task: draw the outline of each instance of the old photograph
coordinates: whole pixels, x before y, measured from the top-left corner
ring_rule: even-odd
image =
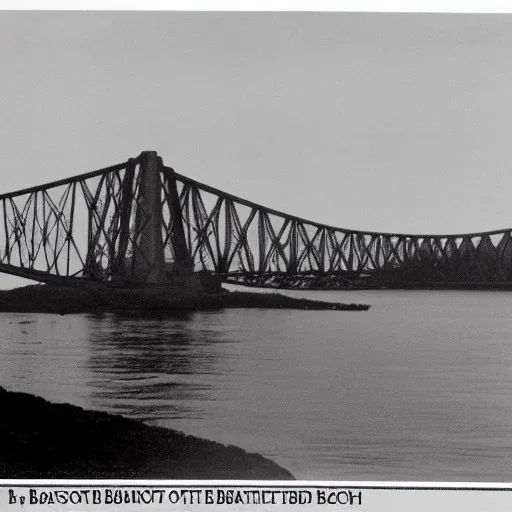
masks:
[[[0,11],[0,68],[0,478],[26,478],[506,482],[512,480],[512,213],[509,199],[512,102],[512,15],[446,13],[91,11]]]

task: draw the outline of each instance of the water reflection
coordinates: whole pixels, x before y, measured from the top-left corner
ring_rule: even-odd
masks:
[[[207,383],[192,379],[184,379],[185,374],[197,376],[214,373],[216,354],[208,348],[219,339],[221,333],[215,330],[195,328],[194,313],[182,313],[171,317],[153,312],[121,314],[89,315],[90,329],[88,338],[89,350],[88,368],[94,376],[96,384],[92,397],[98,407],[112,409],[119,413],[151,423],[201,413],[198,409],[187,405],[187,401],[205,399],[205,393],[210,387]]]
[[[261,453],[275,460],[301,479],[390,480],[437,480],[510,481],[512,474],[512,294],[425,292],[389,292],[329,296],[324,294],[315,298],[373,304],[368,313],[276,310],[232,310],[208,313],[191,313],[170,318],[157,314],[121,314],[70,315],[0,314],[0,385],[10,389],[34,393],[49,399],[117,413]]]

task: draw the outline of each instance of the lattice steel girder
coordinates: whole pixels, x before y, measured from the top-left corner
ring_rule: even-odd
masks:
[[[273,276],[285,275],[291,279],[303,280],[302,272],[335,277],[343,272],[342,278],[354,280],[362,278],[383,282],[387,279],[394,282],[401,277],[410,281],[438,280],[463,282],[508,280],[512,270],[512,249],[511,230],[507,230],[459,235],[422,235],[353,231],[320,224],[268,208],[232,195],[196,181],[177,173],[178,186],[182,191],[181,203],[188,247],[194,256],[197,269],[222,274],[228,279],[240,282],[268,284]],[[243,206],[250,212],[241,230],[241,223],[234,212]],[[223,251],[219,250],[221,232],[226,232]],[[227,205],[223,219],[219,214],[222,203]],[[192,196],[194,215],[190,215],[190,200]],[[228,237],[230,232],[236,238],[235,244]],[[204,257],[196,258],[201,252]]]
[[[317,286],[346,286],[350,282],[365,282],[373,285],[416,282],[505,283],[512,279],[512,230],[450,235],[418,235],[356,231],[321,224],[277,211],[229,194],[176,173],[153,154],[153,167],[159,178],[152,183],[154,200],[147,201],[146,159],[148,151],[137,157],[117,165],[74,177],[0,196],[0,271],[46,280],[70,278],[107,281],[136,277],[136,270],[145,267],[150,274],[155,267],[155,261],[172,260],[174,266],[219,274],[225,279],[248,285],[302,287]],[[156,237],[154,255],[148,252],[148,236]],[[161,262],[158,275],[164,275]]]

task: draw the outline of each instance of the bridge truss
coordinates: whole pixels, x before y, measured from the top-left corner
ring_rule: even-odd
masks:
[[[201,183],[175,172],[152,153],[145,152],[127,162],[78,176],[0,196],[0,271],[44,282],[80,283],[85,282],[123,283],[144,280],[155,264],[155,251],[162,251],[163,276],[187,267],[203,276],[214,275],[226,282],[250,286],[285,288],[322,288],[435,286],[440,285],[502,285],[512,281],[512,230],[450,235],[416,235],[355,231],[324,225],[264,207]],[[146,178],[152,157],[157,169],[158,190],[155,200],[148,200],[150,188]],[[154,237],[152,253],[147,253],[148,237]],[[143,265],[146,270],[144,275],[137,271]],[[150,225],[156,225],[156,231],[147,230]]]

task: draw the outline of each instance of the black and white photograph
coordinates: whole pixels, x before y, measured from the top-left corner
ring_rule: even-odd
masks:
[[[511,200],[512,14],[492,13],[103,10],[0,10],[0,479],[103,479],[506,483],[512,481],[512,205]]]

